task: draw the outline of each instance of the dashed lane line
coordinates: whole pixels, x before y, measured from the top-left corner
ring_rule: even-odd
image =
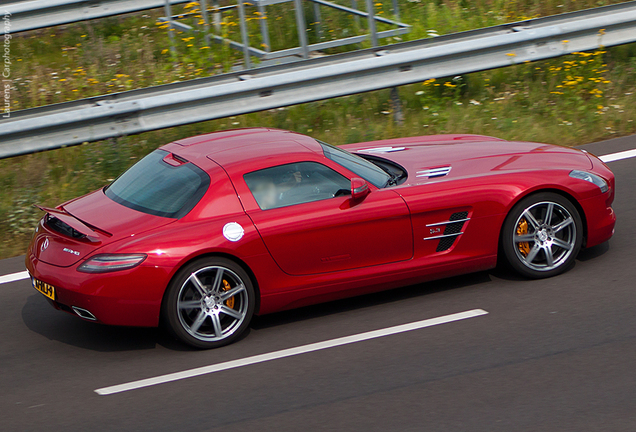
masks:
[[[636,149],[631,150],[623,151],[620,152],[599,156],[599,159],[606,163],[629,158],[636,157]]]
[[[24,271],[10,274],[6,275],[0,276],[0,285],[3,284],[21,280],[27,279],[30,277],[28,272],[26,270]]]
[[[102,388],[94,390],[97,394],[104,396],[157,385],[246,366],[336,347],[397,334],[443,324],[472,318],[488,314],[486,310],[478,309],[471,310],[424,320],[343,337],[272,352],[187,370]]]

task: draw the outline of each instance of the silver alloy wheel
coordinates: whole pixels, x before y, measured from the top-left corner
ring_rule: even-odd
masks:
[[[545,201],[533,204],[523,211],[514,224],[513,246],[519,260],[530,269],[538,271],[550,271],[562,265],[570,256],[575,247],[577,236],[575,219],[564,206],[554,202]],[[527,233],[519,234],[517,229],[525,221],[527,225]],[[527,253],[524,253],[524,245],[527,245]]]
[[[177,313],[181,326],[191,335],[199,340],[209,342],[223,340],[232,335],[241,325],[245,319],[248,309],[248,294],[242,279],[234,272],[226,267],[218,266],[208,266],[195,271],[185,281],[180,288],[177,299]]]

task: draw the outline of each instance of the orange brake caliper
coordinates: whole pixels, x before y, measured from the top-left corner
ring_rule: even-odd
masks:
[[[526,218],[522,218],[519,222],[516,230],[516,234],[520,236],[523,235],[528,234],[528,224]],[[530,250],[530,246],[529,242],[519,242],[518,245],[519,251],[525,258],[529,254]]]
[[[233,310],[234,306],[235,300],[234,296],[226,300],[225,305]],[[231,289],[229,282],[226,280],[224,278],[222,282],[223,286],[223,291],[227,291]]]

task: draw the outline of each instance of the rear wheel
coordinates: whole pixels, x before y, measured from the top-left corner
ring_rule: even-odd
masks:
[[[575,206],[566,198],[558,194],[547,192],[542,192],[530,196],[522,200],[511,210],[504,223],[502,235],[502,247],[506,259],[513,269],[524,276],[532,278],[542,278],[554,276],[567,270],[573,263],[581,247],[583,230],[581,218]]]
[[[255,292],[249,277],[242,267],[230,260],[222,258],[204,258],[193,262],[181,269],[169,286],[163,306],[163,317],[170,331],[181,341],[192,346],[203,349],[220,347],[236,340],[247,328],[254,312],[255,300]]]

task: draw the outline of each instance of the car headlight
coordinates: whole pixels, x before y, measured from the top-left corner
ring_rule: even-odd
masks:
[[[602,193],[608,192],[609,186],[606,180],[599,176],[588,172],[578,170],[574,170],[569,173],[570,177],[571,177],[587,181],[596,185],[600,188]]]
[[[78,271],[89,273],[102,273],[116,271],[133,268],[141,263],[148,256],[145,254],[99,254],[84,262],[78,267]]]

